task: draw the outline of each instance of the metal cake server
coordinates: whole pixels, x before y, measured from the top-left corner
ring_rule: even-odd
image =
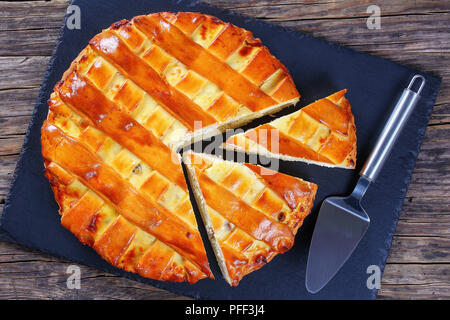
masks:
[[[331,280],[353,252],[368,228],[370,221],[369,217],[361,205],[361,199],[370,185],[376,178],[406,122],[420,98],[420,93],[425,83],[424,77],[416,74],[411,80],[407,88],[403,92],[379,136],[374,147],[360,173],[360,177],[354,190],[349,197],[329,197],[323,201],[321,206],[310,246],[306,274],[306,288],[311,293],[317,293]],[[420,80],[420,87],[416,93],[411,89],[416,80]]]

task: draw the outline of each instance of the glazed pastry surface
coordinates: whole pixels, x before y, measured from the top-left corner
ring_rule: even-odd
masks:
[[[350,104],[345,97],[346,90],[344,89],[325,98],[317,101],[293,113],[229,138],[223,148],[252,153],[257,153],[286,160],[307,162],[325,166],[353,169],[356,165],[356,128]]]

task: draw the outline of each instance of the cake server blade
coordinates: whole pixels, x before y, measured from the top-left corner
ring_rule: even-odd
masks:
[[[324,200],[321,206],[311,244],[308,258],[306,278],[306,287],[309,292],[315,293],[322,289],[337,272],[349,257],[354,250],[369,226],[370,220],[367,214],[360,204],[361,196],[371,182],[361,176],[353,194],[348,197],[330,197]]]

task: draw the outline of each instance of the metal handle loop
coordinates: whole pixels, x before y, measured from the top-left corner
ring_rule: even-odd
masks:
[[[421,81],[420,87],[416,93],[416,94],[420,95],[421,92],[425,84],[425,78],[421,75],[415,75],[411,80],[407,88],[407,89],[412,91],[411,89],[416,79],[420,79]]]

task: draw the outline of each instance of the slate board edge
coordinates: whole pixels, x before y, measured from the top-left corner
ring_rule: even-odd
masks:
[[[415,166],[422,144],[426,131],[427,127],[426,125],[425,127],[421,128],[418,134],[417,145],[416,150],[414,150],[414,155],[412,158],[413,160],[408,171],[408,173],[403,181],[405,191],[401,199],[401,206],[398,207],[395,213],[396,218],[394,224],[393,224],[388,237],[386,245],[388,253],[382,262],[381,275],[381,279],[384,272],[392,243],[393,239],[398,223],[400,215],[409,186]],[[438,76],[438,84],[436,90],[433,90],[430,96],[431,101],[436,101],[437,95],[439,91],[441,80]],[[429,121],[434,108],[434,103],[431,109],[430,107],[426,116],[427,124]],[[378,292],[378,288],[376,291],[375,298]]]

